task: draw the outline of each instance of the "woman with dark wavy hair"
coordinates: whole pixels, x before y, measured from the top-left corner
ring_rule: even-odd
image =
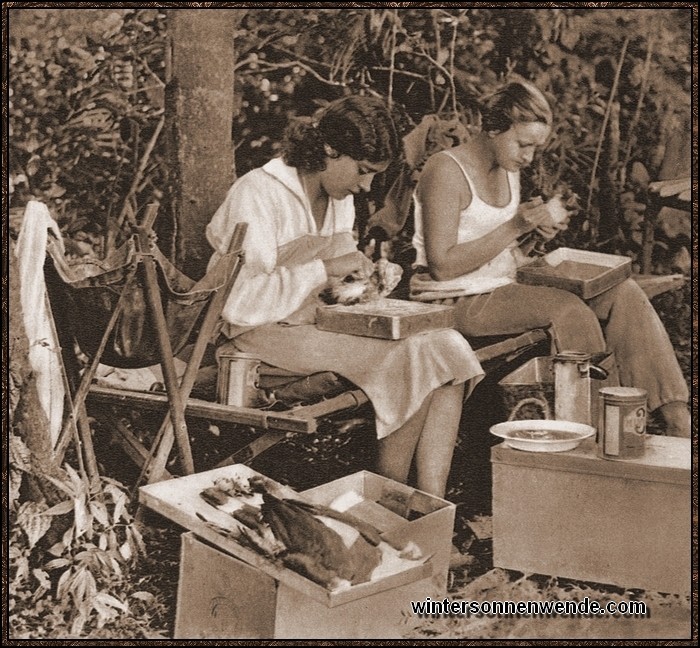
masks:
[[[331,103],[313,120],[297,120],[288,126],[281,156],[237,179],[207,228],[207,238],[215,250],[212,262],[227,250],[236,223],[249,223],[244,247],[246,262],[223,310],[224,332],[237,350],[253,354],[269,365],[305,375],[328,370],[341,375],[365,391],[374,408],[379,452],[377,472],[405,483],[414,457],[418,488],[439,496],[444,494],[458,428],[465,385],[470,389],[484,374],[469,344],[455,330],[440,330],[393,341],[319,331],[313,323],[320,294],[334,278],[371,274],[375,266],[358,249],[353,235],[354,213],[353,194],[369,191],[374,176],[385,171],[391,160],[400,154],[401,143],[388,108],[380,99],[367,97],[347,97]]]

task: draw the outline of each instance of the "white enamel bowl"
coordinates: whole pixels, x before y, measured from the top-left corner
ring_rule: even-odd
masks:
[[[516,449],[532,452],[559,452],[571,450],[577,447],[584,440],[596,434],[594,426],[566,421],[548,420],[519,420],[506,422],[494,425],[490,429],[491,434],[503,439],[506,445]]]

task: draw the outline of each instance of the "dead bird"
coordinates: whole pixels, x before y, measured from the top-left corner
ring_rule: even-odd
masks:
[[[328,284],[321,292],[319,296],[324,303],[331,305],[335,304],[350,305],[372,301],[388,295],[398,284],[404,271],[399,265],[391,262],[384,258],[380,258],[376,263],[373,271],[369,276],[362,273],[354,273],[341,278],[330,277]]]
[[[252,548],[272,559],[280,559],[288,567],[331,590],[343,588],[370,580],[373,571],[381,562],[382,554],[379,548],[381,538],[375,528],[352,517],[327,508],[297,499],[290,498],[278,484],[266,478],[257,476],[250,479],[249,484],[253,491],[262,494],[263,503],[259,509],[247,505],[234,512],[233,516],[243,525],[241,539]]]
[[[307,503],[292,499],[280,499],[268,493],[263,493],[262,518],[269,526],[274,536],[286,549],[281,559],[288,566],[331,590],[368,581],[383,557],[378,546],[381,540],[376,531],[364,533],[348,521],[326,516]]]
[[[219,507],[225,505],[231,498],[242,497],[249,497],[253,495],[253,491],[248,483],[244,480],[235,476],[221,478],[215,481],[213,485],[201,491],[200,495],[206,502],[215,507]]]

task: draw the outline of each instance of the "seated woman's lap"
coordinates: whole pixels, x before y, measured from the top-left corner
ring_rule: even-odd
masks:
[[[605,351],[605,341],[596,313],[583,301],[572,293],[555,288],[523,285],[513,283],[496,289],[490,293],[460,298],[456,305],[457,328],[466,338],[499,335],[513,335],[537,328],[551,328],[558,348],[595,353]]]

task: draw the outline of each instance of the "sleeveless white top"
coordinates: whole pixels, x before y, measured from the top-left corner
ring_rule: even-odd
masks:
[[[517,266],[515,252],[518,248],[518,242],[514,241],[492,259],[474,271],[447,281],[433,281],[427,273],[415,274],[411,281],[411,299],[429,301],[442,298],[487,293],[500,286],[515,282]],[[481,199],[467,171],[454,154],[450,151],[442,151],[458,165],[468,184],[472,197],[469,206],[460,213],[457,238],[457,244],[479,239],[514,217],[520,201],[519,173],[511,171],[507,173],[510,192],[510,201],[503,207],[492,206]],[[414,266],[428,266],[423,235],[422,208],[418,197],[414,195],[415,217],[415,232],[412,242],[417,254]]]

